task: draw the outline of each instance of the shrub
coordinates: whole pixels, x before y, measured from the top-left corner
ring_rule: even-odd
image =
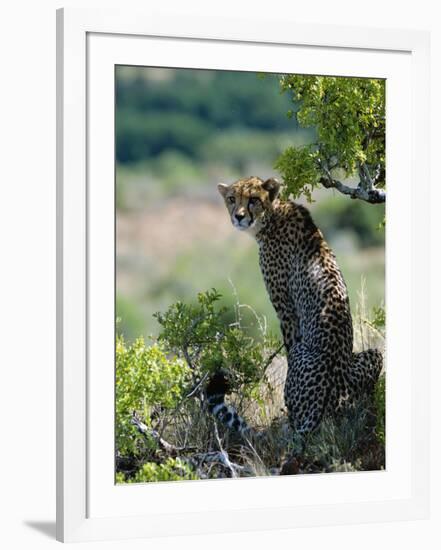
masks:
[[[283,403],[283,386],[287,365],[279,342],[265,333],[263,322],[260,337],[251,337],[242,324],[239,304],[234,308],[221,306],[219,293],[215,289],[199,294],[193,303],[176,302],[163,313],[155,314],[162,329],[157,342],[148,347],[141,337],[129,346],[121,335],[117,337],[116,356],[116,395],[117,483],[131,483],[215,478],[236,476],[277,475],[292,449],[293,440]],[[297,470],[304,473],[379,469],[384,468],[385,412],[383,376],[376,385],[374,398],[364,399],[335,418],[325,418],[320,428],[308,437],[303,455],[297,465]],[[226,398],[260,435],[250,442],[218,425],[205,406],[205,388],[212,375],[221,370],[227,373],[230,394]],[[372,319],[360,319],[357,325],[363,328],[362,343],[381,336],[385,317],[383,308],[376,308]],[[139,420],[138,429],[131,423],[134,411]]]
[[[144,463],[140,469],[136,472],[134,476],[126,476],[120,472],[116,474],[116,483],[139,483],[163,481],[170,481],[193,480],[199,479],[197,475],[193,470],[189,464],[178,458],[168,458],[164,463],[160,464],[152,462]]]
[[[116,442],[118,451],[122,455],[139,455],[144,448],[155,444],[139,434],[131,422],[133,412],[139,413],[148,426],[151,421],[151,414],[155,408],[170,409],[174,408],[182,397],[189,380],[189,369],[185,362],[176,357],[168,357],[161,344],[155,344],[150,347],[146,346],[143,338],[139,338],[131,345],[126,345],[123,336],[119,335],[116,342]]]
[[[258,383],[262,380],[267,366],[267,358],[276,352],[281,344],[273,337],[263,334],[261,340],[255,339],[240,327],[239,321],[226,323],[227,307],[216,307],[221,295],[213,289],[203,293],[199,293],[195,304],[186,304],[178,302],[170,307],[164,314],[158,312],[155,316],[162,327],[159,340],[165,347],[180,357],[186,360],[193,373],[194,382],[222,370],[228,372],[231,391],[240,391],[244,396],[249,396]]]

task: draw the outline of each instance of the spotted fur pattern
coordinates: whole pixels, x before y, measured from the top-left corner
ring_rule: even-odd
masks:
[[[288,369],[284,392],[285,402],[291,424],[296,434],[306,434],[317,428],[325,414],[337,412],[345,405],[354,401],[364,393],[372,391],[382,368],[382,354],[377,350],[372,349],[355,354],[353,350],[353,329],[347,289],[333,252],[314,223],[307,209],[291,201],[278,201],[279,184],[274,178],[265,181],[255,177],[240,180],[230,185],[219,184],[218,188],[224,199],[233,224],[238,229],[250,233],[257,241],[259,248],[259,262],[267,290],[278,317],[288,357]]]
[[[227,374],[220,370],[210,378],[205,391],[206,393],[209,412],[215,416],[218,421],[222,423],[225,427],[238,433],[243,436],[250,433],[250,429],[245,420],[239,415],[234,407],[225,402],[225,395],[230,392],[230,387]]]

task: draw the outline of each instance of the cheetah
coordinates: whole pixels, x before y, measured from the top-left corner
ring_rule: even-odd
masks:
[[[291,200],[283,201],[278,199],[280,184],[273,178],[263,180],[257,177],[249,177],[235,182],[230,185],[219,183],[218,189],[224,200],[234,227],[253,236],[257,242],[259,250],[259,262],[266,288],[278,318],[287,355],[288,367],[284,390],[284,397],[290,424],[296,437],[304,444],[305,437],[318,427],[326,414],[334,414],[366,393],[372,391],[382,369],[383,359],[379,350],[371,349],[357,353],[353,353],[353,329],[347,287],[334,255],[307,209]]]

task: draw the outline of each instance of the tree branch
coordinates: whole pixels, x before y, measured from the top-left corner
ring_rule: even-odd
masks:
[[[348,195],[354,199],[360,199],[373,204],[384,203],[386,199],[386,193],[384,190],[373,187],[370,189],[363,188],[359,183],[357,187],[351,187],[344,184],[339,181],[332,178],[323,177],[318,181],[326,188],[334,188],[343,194]]]
[[[384,203],[386,199],[386,193],[383,189],[379,189],[374,186],[374,184],[379,175],[378,170],[373,179],[371,176],[369,170],[366,164],[359,164],[359,170],[360,181],[356,187],[351,187],[342,183],[338,180],[334,179],[325,161],[319,160],[320,167],[324,174],[319,181],[325,188],[335,188],[341,193],[349,196],[353,199],[360,199],[373,204]]]

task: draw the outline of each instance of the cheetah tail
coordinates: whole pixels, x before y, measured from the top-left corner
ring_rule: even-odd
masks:
[[[383,369],[383,354],[377,349],[370,349],[354,354],[353,373],[356,378],[358,383],[360,383],[364,386],[373,387],[377,381]]]
[[[229,385],[227,377],[224,372],[220,371],[213,375],[209,381],[206,388],[206,392],[209,412],[222,424],[227,428],[236,432],[243,436],[247,435],[251,431],[245,420],[240,416],[232,405],[225,403],[225,396],[229,389]]]

